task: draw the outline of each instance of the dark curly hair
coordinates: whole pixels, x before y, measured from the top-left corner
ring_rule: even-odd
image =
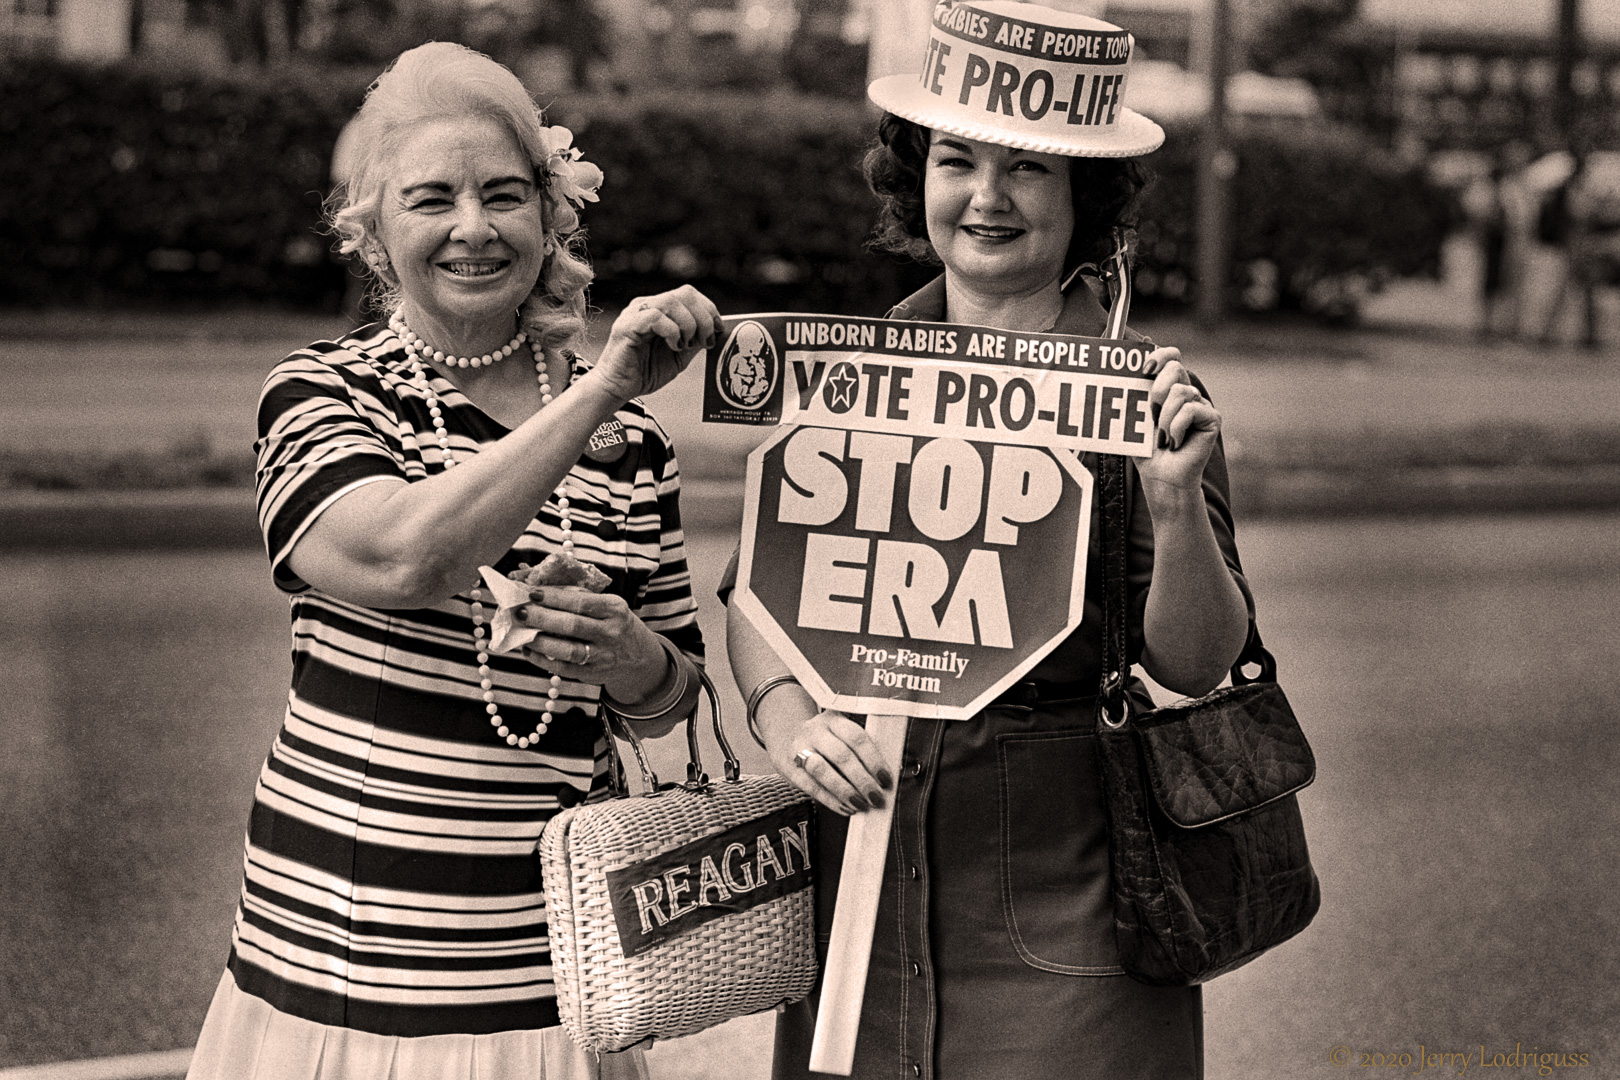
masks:
[[[924,203],[924,176],[930,140],[929,128],[886,112],[879,121],[876,144],[869,149],[863,161],[864,177],[881,204],[879,218],[868,244],[871,248],[935,265],[941,261],[927,238]],[[1150,170],[1135,158],[1073,158],[1070,166],[1071,192],[1075,224],[1065,262],[1065,271],[1087,262],[1101,263],[1113,250],[1112,232],[1117,226],[1134,230],[1141,193],[1153,179]]]

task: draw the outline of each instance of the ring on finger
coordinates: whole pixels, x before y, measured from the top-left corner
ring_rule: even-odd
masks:
[[[585,654],[583,659],[581,662],[581,666],[586,666],[590,664],[591,660],[591,647],[590,643],[585,643]]]
[[[821,755],[813,749],[806,748],[798,751],[792,759],[795,765],[801,770],[807,770],[809,761],[813,758],[816,759],[821,759]]]

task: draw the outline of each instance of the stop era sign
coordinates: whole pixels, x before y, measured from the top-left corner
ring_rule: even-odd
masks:
[[[971,717],[1018,679],[1079,625],[1082,615],[1092,478],[1071,453],[1045,447],[794,425],[780,429],[749,456],[739,581],[733,598],[820,705],[849,712],[963,719]]]

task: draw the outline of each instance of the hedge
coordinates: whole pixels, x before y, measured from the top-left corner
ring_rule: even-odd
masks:
[[[128,66],[91,68],[38,60],[0,64],[0,302],[125,304],[152,301],[265,301],[332,308],[340,301],[347,273],[317,230],[330,148],[372,73],[309,69],[222,78]],[[789,93],[707,92],[702,94],[565,99],[552,112],[608,175],[602,201],[585,213],[601,305],[689,279],[733,306],[878,312],[930,272],[862,251],[875,209],[857,171],[872,119],[860,101]],[[1259,126],[1238,132],[1234,258],[1228,287],[1254,305],[1329,309],[1344,285],[1433,269],[1448,222],[1445,200],[1416,171],[1395,161],[1352,133],[1325,128]],[[1138,293],[1180,302],[1191,298],[1194,271],[1194,132],[1173,129],[1167,147],[1148,159],[1161,177],[1146,201]]]
[[[18,303],[135,302],[150,300],[271,300],[302,304],[331,303],[343,293],[343,269],[326,258],[326,242],[314,233],[334,139],[364,89],[359,79],[229,79],[133,68],[90,68],[43,61],[11,62],[0,69],[0,294]]]
[[[786,94],[709,93],[654,100],[602,99],[560,103],[553,111],[557,121],[571,127],[588,157],[601,163],[606,175],[601,204],[586,211],[593,261],[600,275],[596,294],[604,304],[689,279],[721,301],[769,309],[786,307],[880,314],[907,287],[925,282],[934,271],[862,250],[876,207],[858,169],[870,120],[860,102]]]
[[[1363,292],[1395,277],[1437,274],[1441,244],[1454,224],[1451,197],[1431,182],[1419,165],[1405,163],[1352,130],[1325,125],[1254,122],[1237,130],[1234,147],[1239,164],[1232,185],[1234,209],[1230,275],[1226,284],[1235,302],[1258,310],[1276,306],[1338,317]],[[1148,196],[1140,238],[1141,252],[1138,293],[1193,278],[1196,261],[1195,217],[1197,133],[1192,129],[1170,130],[1167,145],[1148,159],[1161,177]],[[1172,286],[1169,299],[1182,300],[1189,292]]]

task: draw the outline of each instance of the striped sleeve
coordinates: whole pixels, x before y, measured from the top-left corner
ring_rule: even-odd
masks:
[[[690,571],[687,563],[679,504],[680,480],[678,463],[668,435],[650,413],[646,418],[644,441],[644,461],[654,481],[660,526],[659,563],[648,582],[639,615],[649,628],[666,637],[698,664],[705,663],[705,649],[699,627]]]
[[[287,559],[299,539],[325,509],[357,487],[380,480],[407,479],[400,460],[378,428],[387,419],[375,376],[361,358],[336,348],[327,354],[314,348],[292,354],[272,370],[261,393],[258,412],[257,481],[258,516],[277,587],[295,594],[309,587],[287,567]]]

